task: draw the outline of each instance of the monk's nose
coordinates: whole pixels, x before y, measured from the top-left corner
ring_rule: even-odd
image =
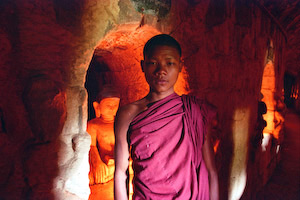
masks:
[[[156,74],[161,75],[166,74],[167,73],[167,69],[164,65],[158,64],[157,67]]]

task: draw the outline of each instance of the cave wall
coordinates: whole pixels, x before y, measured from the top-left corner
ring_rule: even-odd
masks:
[[[115,20],[119,12],[118,1],[73,1],[55,1],[1,1],[0,6],[1,12],[1,74],[1,100],[2,120],[6,130],[1,132],[1,158],[1,176],[1,184],[0,197],[6,199],[87,199],[89,195],[88,174],[89,170],[88,157],[90,138],[86,131],[86,101],[87,97],[84,85],[86,71],[92,56],[93,51],[100,39]]]
[[[245,188],[244,199],[252,198],[262,186],[260,181],[263,174],[270,174],[271,169],[262,167],[263,154],[260,149],[254,149],[250,142],[255,133],[255,125],[263,71],[265,64],[265,57],[269,39],[274,40],[275,58],[276,89],[280,92],[283,85],[284,60],[282,56],[282,50],[285,46],[285,39],[270,18],[253,1],[222,1],[218,0],[202,1],[174,1],[152,1],[146,5],[143,1],[115,0],[82,1],[54,0],[15,1],[3,0],[0,4],[0,66],[1,97],[0,102],[1,120],[0,153],[1,157],[0,166],[0,197],[7,199],[87,199],[89,195],[88,178],[88,155],[90,139],[85,131],[87,118],[87,95],[84,85],[86,72],[96,47],[104,36],[117,25],[141,21],[141,14],[136,11],[144,7],[144,19],[141,25],[152,26],[162,33],[168,33],[175,37],[182,45],[184,62],[188,76],[188,83],[192,93],[207,100],[218,108],[219,127],[214,136],[215,141],[220,141],[216,154],[216,158],[220,182],[220,196],[224,199],[241,196]],[[250,152],[255,152],[255,159],[249,160]],[[276,156],[274,152],[269,152],[268,156]]]
[[[217,166],[219,170],[220,190],[221,199],[254,199],[257,191],[261,189],[270,176],[278,161],[278,156],[275,152],[276,141],[268,148],[266,152],[262,152],[259,145],[252,142],[256,134],[257,104],[260,99],[260,95],[263,71],[266,64],[266,54],[270,40],[274,41],[275,92],[281,92],[283,85],[283,78],[285,67],[285,61],[283,57],[283,53],[286,43],[285,37],[267,13],[252,1],[222,1],[213,0],[209,1],[179,1],[173,2],[171,16],[165,21],[161,20],[158,26],[178,39],[183,47],[183,56],[188,75],[191,92],[206,99],[218,108],[219,122],[219,130],[214,134],[220,141],[216,155]],[[171,28],[167,24],[172,24]]]

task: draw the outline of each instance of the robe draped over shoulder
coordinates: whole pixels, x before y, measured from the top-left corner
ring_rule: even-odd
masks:
[[[202,148],[207,123],[212,117],[214,113],[210,107],[204,101],[200,101],[194,97],[185,95],[181,97],[174,93],[154,103],[146,110],[137,115],[130,124],[128,132],[128,136],[131,147],[131,155],[133,162],[134,177],[133,182],[134,190],[133,199],[137,200],[142,199],[161,199],[204,200],[209,199],[209,190],[208,173],[202,157]]]

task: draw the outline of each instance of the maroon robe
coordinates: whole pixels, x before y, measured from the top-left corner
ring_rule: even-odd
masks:
[[[131,156],[133,160],[134,177],[133,182],[134,191],[133,200],[146,199],[159,199],[157,200],[179,199],[186,200],[191,199],[204,200],[209,199],[209,188],[208,173],[202,155],[202,149],[207,122],[212,116],[214,112],[211,111],[209,106],[202,101],[198,101],[196,98],[185,95],[181,97],[174,93],[165,98],[154,103],[146,110],[136,116],[131,123],[128,132],[129,142],[131,146]]]

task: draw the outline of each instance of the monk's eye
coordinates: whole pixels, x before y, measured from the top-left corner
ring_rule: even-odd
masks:
[[[147,62],[148,67],[149,65],[152,66],[156,65],[157,63],[153,61],[148,61],[150,62]]]
[[[169,66],[172,66],[176,64],[173,62],[167,62],[168,67]]]

